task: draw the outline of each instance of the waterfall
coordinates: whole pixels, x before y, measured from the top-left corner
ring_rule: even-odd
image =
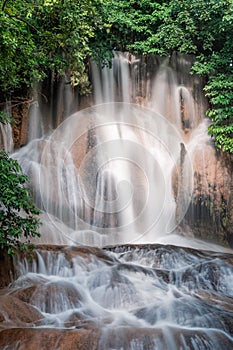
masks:
[[[69,110],[67,101],[60,102],[51,120],[51,106],[34,105],[32,111],[30,141],[26,146],[13,154],[31,180],[30,184],[35,202],[43,210],[41,235],[30,261],[20,254],[15,257],[12,283],[0,297],[0,349],[23,350],[29,349],[124,350],[220,350],[233,348],[233,330],[232,303],[233,267],[232,250],[196,239],[182,223],[190,207],[197,172],[195,166],[197,161],[201,163],[201,169],[206,169],[206,156],[204,149],[211,146],[210,139],[207,133],[208,121],[204,118],[205,98],[198,98],[201,82],[188,74],[193,58],[175,55],[170,59],[154,57],[140,59],[127,54],[115,53],[111,68],[101,68],[92,62],[91,78],[94,86],[90,106],[67,116],[65,111]],[[208,187],[209,183],[203,175],[202,186]],[[49,117],[46,125],[45,109]],[[75,104],[69,93],[70,104]],[[37,123],[42,116],[44,122]]]
[[[25,147],[14,155],[31,178],[31,183],[36,203],[45,212],[43,216],[42,241],[54,243],[58,242],[103,246],[107,244],[144,243],[152,243],[171,233],[176,233],[179,225],[185,215],[191,200],[193,171],[189,150],[189,142],[193,143],[194,133],[204,116],[193,117],[198,108],[194,96],[195,84],[189,81],[180,81],[179,75],[174,65],[167,58],[154,62],[154,71],[150,73],[141,69],[141,61],[133,56],[116,53],[111,68],[101,68],[92,63],[93,97],[94,105],[65,118],[50,134],[40,135],[42,129],[39,130],[39,139],[30,134],[31,142]],[[39,107],[35,106],[34,115],[35,121],[30,130],[38,130]],[[172,180],[177,173],[177,197],[175,198]],[[182,59],[178,57],[175,65],[185,66]],[[187,150],[182,161],[181,145]],[[185,61],[186,66],[192,64]]]

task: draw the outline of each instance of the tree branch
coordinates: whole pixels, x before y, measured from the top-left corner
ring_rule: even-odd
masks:
[[[39,33],[39,30],[29,22],[25,19],[17,16],[10,16],[9,14],[9,16],[17,19],[25,23],[29,26],[35,31],[38,33]]]
[[[2,7],[2,11],[4,11],[5,5],[6,7],[7,0],[5,0],[3,3]]]
[[[29,26],[35,31],[38,33],[39,33],[39,30],[37,28],[24,18],[20,17],[16,15],[11,15],[7,12],[5,13],[11,18],[16,18],[16,19],[25,23]],[[5,5],[7,1],[8,0],[5,0],[4,4],[3,5],[4,7]]]

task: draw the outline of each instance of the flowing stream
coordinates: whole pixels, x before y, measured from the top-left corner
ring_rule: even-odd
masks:
[[[112,68],[100,68],[93,64],[91,73],[94,87],[92,106],[68,116],[55,129],[48,127],[50,120],[37,122],[41,113],[34,105],[30,126],[29,143],[13,155],[30,177],[34,200],[43,211],[42,215],[41,240],[35,241],[37,248],[31,262],[20,257],[16,258],[17,277],[7,289],[7,300],[0,311],[0,350],[50,349],[148,350],[152,349],[185,350],[229,350],[233,348],[233,257],[232,250],[194,239],[191,232],[182,230],[180,225],[190,204],[193,187],[193,155],[210,142],[207,132],[208,122],[204,119],[205,101],[200,95],[200,82],[188,74],[191,63],[186,56],[174,57],[172,62],[164,58],[156,59],[149,74],[145,63],[131,56],[116,53]]]

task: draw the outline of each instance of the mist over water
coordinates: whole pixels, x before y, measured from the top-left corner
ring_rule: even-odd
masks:
[[[36,339],[37,349],[43,348],[43,330],[72,333],[72,349],[81,349],[80,337],[76,342],[75,334],[88,334],[85,348],[104,350],[148,350],[152,349],[185,350],[223,350],[233,348],[232,319],[232,250],[194,239],[191,232],[183,232],[179,226],[190,204],[193,186],[193,155],[210,141],[207,135],[208,124],[204,118],[204,104],[201,100],[197,103],[196,80],[188,81],[186,69],[190,63],[181,55],[175,65],[166,59],[158,59],[152,75],[140,70],[141,62],[136,58],[118,53],[114,58],[112,68],[101,69],[93,63],[92,74],[94,89],[93,106],[77,112],[68,117],[54,129],[41,136],[41,130],[46,130],[46,125],[40,125],[36,134],[37,117],[32,119],[31,131],[30,142],[13,156],[18,159],[23,169],[30,177],[34,200],[43,211],[40,244],[52,244],[56,247],[38,245],[32,263],[19,257],[16,263],[19,268],[19,278],[9,287],[9,295],[28,305],[36,316],[32,321],[11,320],[8,310],[4,314],[3,328],[13,328],[11,336],[3,335],[0,345],[4,349],[25,349]],[[64,349],[63,336],[57,338],[54,349]],[[26,330],[22,341],[16,338],[20,328]],[[38,336],[31,334],[31,329],[41,332]],[[176,181],[176,198],[174,192],[174,177]],[[47,348],[52,346],[47,339]],[[179,66],[179,72],[173,66]]]

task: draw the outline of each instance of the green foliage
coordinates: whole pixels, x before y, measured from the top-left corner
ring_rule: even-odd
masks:
[[[0,151],[0,248],[2,249],[7,248],[9,254],[13,254],[17,248],[22,251],[33,248],[30,242],[30,237],[39,237],[38,229],[40,224],[40,222],[37,216],[41,212],[34,205],[31,200],[31,197],[29,191],[25,186],[28,181],[28,177],[24,175],[17,161],[10,158],[4,151]]]
[[[41,57],[38,56],[35,40],[33,40],[35,31],[34,26],[30,27],[30,22],[27,17],[31,5],[25,6],[19,1],[4,1],[2,4],[2,10],[0,13],[0,24],[1,22],[0,31],[0,87],[3,92],[7,91],[10,92],[24,84],[29,86],[37,79],[43,78],[42,72],[38,63]]]
[[[0,91],[8,93],[25,86],[31,88],[35,83],[44,79],[49,70],[53,70],[58,78],[64,74],[72,76],[70,82],[74,85],[79,85],[81,90],[85,91],[88,86],[86,76],[86,70],[85,61],[91,54],[90,40],[94,37],[95,28],[102,25],[102,19],[100,15],[102,4],[105,0],[81,0],[77,1],[65,0],[37,0],[33,1],[27,0],[23,1],[19,0],[12,1],[8,0],[0,1],[0,16]]]
[[[162,24],[158,29],[156,35],[158,40],[157,44],[166,54],[166,50],[176,50],[181,52],[197,54],[203,53],[208,55],[212,50],[215,45],[221,47],[224,36],[224,30],[221,32],[222,21],[229,9],[232,0],[225,1],[207,0],[198,0],[194,1],[188,0],[184,1],[176,0],[171,0],[169,3],[169,8]]]
[[[233,153],[233,76],[225,74],[216,74],[211,76],[207,85],[205,88],[206,94],[209,98],[212,108],[207,111],[207,115],[211,118],[212,122],[209,128],[209,135],[214,136],[217,147],[221,149],[226,152]]]
[[[30,237],[40,237],[38,230],[40,222],[37,216],[40,214],[40,210],[36,208],[32,201],[29,190],[26,185],[29,180],[27,176],[22,173],[22,170],[17,161],[9,157],[2,149],[0,152],[0,249],[4,249],[7,248],[9,254],[13,254],[17,248],[22,251],[30,250],[34,247],[30,242]],[[8,123],[12,123],[12,117],[6,113],[0,111],[0,123],[4,124]]]
[[[233,5],[232,1],[220,1],[216,6],[221,10],[217,11],[213,16],[212,24],[208,31],[212,30],[213,40],[210,52],[199,55],[193,69],[193,71],[199,74],[207,75],[208,81],[204,90],[210,102],[210,109],[206,112],[212,122],[209,128],[209,134],[214,137],[215,141],[217,147],[226,152],[233,153],[233,64],[232,60],[233,44],[232,38],[233,36]],[[213,24],[214,19],[216,20],[217,26]]]
[[[8,114],[4,112],[0,111],[0,123],[3,124],[9,123],[12,124],[14,123],[14,119]]]
[[[131,0],[124,0],[120,1],[112,0],[105,4],[102,11],[102,15],[104,24],[96,30],[95,38],[99,46],[99,51],[102,52],[102,57],[107,59],[112,56],[110,54],[111,50],[129,51],[136,53],[147,53],[158,52],[153,46],[154,36],[158,27],[163,21],[166,10],[166,4],[168,1],[159,0],[155,1],[141,0],[143,1]]]

